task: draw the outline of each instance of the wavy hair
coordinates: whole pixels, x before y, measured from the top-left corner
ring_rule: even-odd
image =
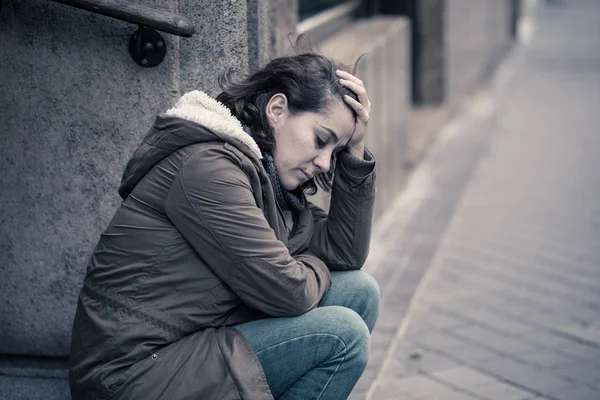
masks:
[[[356,121],[356,112],[344,100],[343,96],[348,95],[358,101],[356,94],[341,84],[335,70],[341,69],[353,73],[347,66],[335,62],[321,55],[312,53],[303,53],[274,59],[258,71],[241,79],[235,79],[230,69],[219,77],[219,85],[222,91],[216,99],[226,106],[245,127],[263,152],[271,152],[276,145],[273,131],[269,123],[266,112],[266,106],[272,96],[277,93],[283,93],[287,97],[289,112],[296,115],[307,112],[322,113],[328,112],[339,100],[351,110]],[[317,174],[314,178],[301,185],[300,189],[309,194],[317,193],[317,185],[326,192],[331,191],[335,168],[335,156],[332,156],[331,167],[329,171]]]

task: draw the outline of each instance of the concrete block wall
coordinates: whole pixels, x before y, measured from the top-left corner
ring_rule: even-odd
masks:
[[[419,43],[418,52],[413,54],[416,59],[414,64],[420,71],[415,71],[417,79],[415,83],[414,101],[434,104],[443,103],[445,94],[444,90],[445,68],[444,50],[445,46],[445,27],[444,23],[445,7],[445,0],[417,0],[416,16],[419,20],[418,25],[418,29],[415,29],[416,40]]]
[[[0,337],[0,399],[32,398],[37,389],[45,399],[68,398],[65,382],[32,378],[66,378],[65,363],[70,345],[70,331],[77,296],[89,257],[98,239],[120,202],[117,191],[124,165],[148,130],[157,114],[166,110],[185,92],[198,88],[214,95],[218,92],[216,77],[228,67],[243,74],[256,68],[270,58],[273,52],[268,0],[165,1],[145,0],[138,3],[183,15],[191,19],[197,30],[192,38],[180,38],[164,33],[168,55],[159,67],[143,68],[134,63],[128,54],[128,41],[137,26],[46,0],[4,0],[0,12],[0,162]],[[39,382],[38,389],[31,382]]]
[[[418,105],[437,106],[455,102],[475,87],[493,68],[509,47],[514,28],[515,12],[519,2],[515,0],[379,0],[381,13],[406,15],[412,23],[413,91],[413,101]]]
[[[445,0],[444,24],[445,28],[445,76],[444,83],[445,101],[451,104],[459,100],[473,89],[487,77],[510,46],[511,40],[511,17],[513,2],[509,0]]]
[[[402,17],[387,17],[383,16],[360,21],[347,27],[336,35],[319,44],[319,48],[323,54],[348,65],[353,66],[360,56],[365,54],[357,66],[356,75],[365,83],[372,105],[372,110],[365,138],[366,145],[373,153],[377,159],[378,182],[375,210],[376,216],[380,215],[403,186],[407,173],[405,166],[408,157],[407,134],[407,125],[410,97],[410,59],[409,52],[410,34],[408,21]],[[312,200],[327,209],[328,198],[321,194]]]

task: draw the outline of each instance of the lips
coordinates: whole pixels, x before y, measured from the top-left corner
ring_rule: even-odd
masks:
[[[304,170],[301,170],[301,171],[306,178],[307,181],[313,178],[311,177],[313,176],[308,175]]]

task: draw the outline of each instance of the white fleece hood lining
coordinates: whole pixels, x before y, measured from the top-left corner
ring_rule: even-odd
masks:
[[[202,91],[195,90],[184,94],[177,102],[174,107],[166,111],[166,115],[183,119],[200,124],[217,134],[233,138],[241,142],[247,147],[260,159],[262,159],[262,154],[257,144],[252,137],[243,130],[242,125],[239,120],[232,115],[229,109],[219,102]]]

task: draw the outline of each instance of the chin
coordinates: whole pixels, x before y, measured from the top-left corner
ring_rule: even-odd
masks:
[[[302,182],[295,180],[292,182],[284,180],[283,179],[282,181],[280,177],[280,182],[282,188],[287,191],[292,191],[299,187]]]
[[[297,183],[295,185],[291,185],[283,183],[281,185],[283,189],[285,189],[287,191],[292,191],[296,189],[301,185]]]

